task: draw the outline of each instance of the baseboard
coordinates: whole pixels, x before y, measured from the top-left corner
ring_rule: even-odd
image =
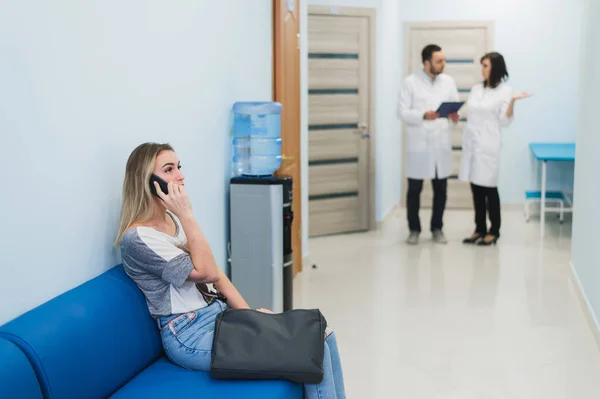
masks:
[[[600,324],[592,309],[589,301],[582,286],[576,270],[573,263],[570,261],[570,280],[572,287],[575,292],[579,305],[585,316],[588,325],[594,338],[598,350],[600,350]]]
[[[376,221],[376,230],[380,230],[387,222],[393,218],[396,211],[401,208],[401,202],[399,202],[393,206],[387,213],[383,219],[381,220]]]

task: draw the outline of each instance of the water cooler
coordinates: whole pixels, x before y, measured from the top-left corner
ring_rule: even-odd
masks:
[[[293,290],[292,229],[292,177],[258,176],[238,176],[230,180],[230,218],[231,278],[234,285],[252,308],[267,308],[277,313],[293,309]]]

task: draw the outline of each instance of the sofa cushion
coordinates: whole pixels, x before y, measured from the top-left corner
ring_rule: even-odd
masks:
[[[0,398],[39,399],[43,398],[37,378],[31,365],[23,352],[13,343],[4,339],[0,339]]]
[[[111,399],[137,399],[160,398],[195,399],[199,398],[274,399],[303,399],[303,389],[302,385],[284,381],[231,381],[213,380],[208,372],[189,371],[173,364],[167,358],[163,357],[150,366],[112,396]]]
[[[0,335],[16,343],[28,357],[35,370],[46,398],[105,398],[116,391],[129,380],[162,355],[161,339],[155,322],[150,316],[143,296],[137,287],[125,274],[121,266],[117,266],[105,273],[63,294],[13,320],[0,328]]]

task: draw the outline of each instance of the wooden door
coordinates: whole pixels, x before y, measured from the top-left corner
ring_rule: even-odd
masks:
[[[369,177],[371,142],[371,74],[370,69],[374,53],[370,47],[370,24],[375,24],[370,10],[353,9],[353,15],[323,15],[322,7],[310,7],[308,20],[309,108],[309,236],[369,230],[369,202],[371,197]]]
[[[299,20],[300,14],[299,0],[274,0],[273,6],[274,16],[274,52],[274,77],[273,92],[274,100],[282,104],[281,130],[283,163],[278,173],[293,176],[293,200],[292,209],[294,216],[292,227],[292,234],[293,266],[294,275],[302,270],[302,252],[301,177],[301,166],[300,161],[301,151],[300,128],[300,62],[299,39]]]

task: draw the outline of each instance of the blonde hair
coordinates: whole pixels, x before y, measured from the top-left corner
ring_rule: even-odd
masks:
[[[129,156],[126,166],[125,176],[123,184],[123,193],[120,223],[115,245],[120,245],[124,234],[135,222],[144,222],[152,218],[154,214],[154,203],[149,183],[156,164],[156,159],[159,154],[164,151],[174,151],[172,147],[168,144],[150,143],[143,143],[136,148]]]

